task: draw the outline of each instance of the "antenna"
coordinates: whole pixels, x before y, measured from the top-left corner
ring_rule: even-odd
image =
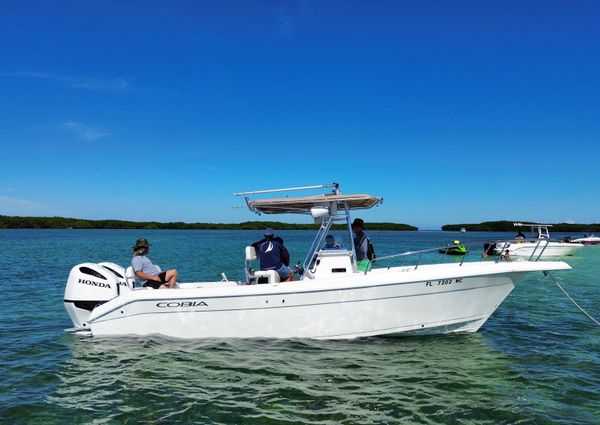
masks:
[[[336,194],[339,194],[339,183],[333,183],[329,184],[320,185],[297,187],[277,189],[262,190],[245,192],[239,192],[232,194],[235,196],[244,196],[260,194],[272,193],[281,192],[294,191],[314,189],[319,189],[333,187]]]

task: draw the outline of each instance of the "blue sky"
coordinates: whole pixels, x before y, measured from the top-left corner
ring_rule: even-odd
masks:
[[[597,175],[600,141],[600,2],[382,1],[305,1],[229,2],[79,1],[1,1],[0,8],[0,135],[3,165],[0,169],[0,215],[57,215],[93,218],[235,222],[257,218],[244,209],[231,208],[241,203],[230,195],[235,191],[340,181],[344,192],[369,192],[385,197],[384,206],[362,214],[367,221],[396,221],[433,229],[444,223],[507,219],[600,222],[600,183]]]

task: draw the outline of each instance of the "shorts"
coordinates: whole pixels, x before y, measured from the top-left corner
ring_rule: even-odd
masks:
[[[160,282],[154,281],[149,281],[151,280],[146,281],[143,285],[143,287],[151,287],[155,289],[159,289],[162,285],[166,283],[166,272],[160,272],[158,276],[160,280]]]
[[[279,275],[281,280],[284,280],[288,278],[292,272],[290,268],[291,267],[285,266],[287,265],[283,265],[278,269],[276,270]]]
[[[357,261],[357,270],[360,271],[369,271],[371,270],[372,262],[366,259],[365,260]]]

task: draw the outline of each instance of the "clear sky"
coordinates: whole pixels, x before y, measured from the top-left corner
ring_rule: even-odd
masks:
[[[0,215],[57,215],[88,218],[233,222],[255,219],[230,193],[236,191],[340,181],[344,192],[372,193],[385,197],[384,206],[362,214],[366,220],[404,222],[431,229],[445,223],[506,219],[600,222],[600,1],[254,1],[5,1],[0,1]]]

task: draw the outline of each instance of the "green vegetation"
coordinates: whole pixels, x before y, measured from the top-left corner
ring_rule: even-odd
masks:
[[[528,221],[488,221],[477,224],[449,224],[441,226],[443,231],[458,231],[462,228],[464,228],[468,231],[507,231],[514,232],[515,230],[514,223],[518,222],[523,223],[528,223]],[[581,224],[557,223],[550,229],[553,232],[589,232],[600,231],[600,223],[590,224]]]
[[[140,222],[117,220],[92,220],[58,217],[32,217],[0,216],[0,228],[49,228],[58,229],[63,228],[86,229],[180,229],[203,230],[259,230],[268,227],[278,230],[313,230],[319,227],[313,224],[298,224],[269,221],[251,221],[240,223],[216,223],[152,222]],[[391,230],[395,231],[418,230],[418,228],[410,225],[393,223],[366,223],[367,230]],[[345,225],[335,224],[332,229],[337,230],[347,229]]]

